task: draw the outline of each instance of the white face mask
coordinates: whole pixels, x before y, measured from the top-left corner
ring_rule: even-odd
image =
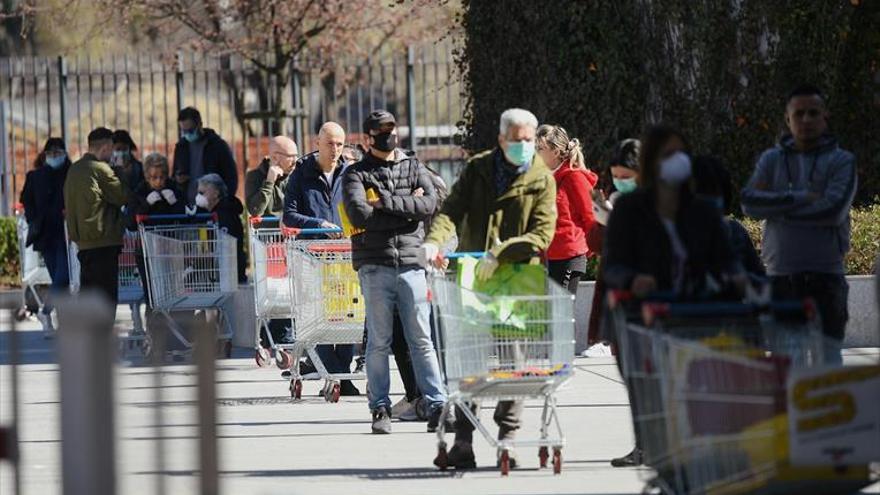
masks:
[[[208,209],[209,202],[207,197],[203,194],[199,192],[195,198],[195,205],[204,209]]]
[[[692,174],[692,166],[691,161],[687,154],[679,151],[675,153],[660,163],[659,177],[661,181],[671,186],[677,186],[688,180]]]

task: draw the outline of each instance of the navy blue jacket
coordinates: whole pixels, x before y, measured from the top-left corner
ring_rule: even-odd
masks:
[[[341,227],[341,221],[338,206],[342,201],[342,177],[347,165],[341,158],[334,171],[332,185],[328,183],[318,164],[316,151],[300,158],[287,184],[284,199],[283,221],[286,226],[300,228],[319,228],[324,220]]]
[[[71,162],[68,160],[57,170],[45,165],[35,170],[28,172],[21,195],[28,227],[27,245],[32,245],[36,251],[42,252],[47,250],[57,242],[65,243],[64,222],[64,204],[63,187]]]

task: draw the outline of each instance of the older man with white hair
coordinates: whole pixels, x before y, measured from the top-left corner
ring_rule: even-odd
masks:
[[[245,188],[246,195],[245,199],[248,212],[251,216],[280,216],[283,211],[285,189],[290,175],[299,156],[297,145],[293,140],[285,136],[275,136],[269,140],[269,153],[257,167],[247,173]]]
[[[434,221],[423,247],[425,261],[441,266],[439,249],[455,234],[459,239],[458,250],[464,252],[487,252],[477,266],[477,279],[489,279],[501,263],[540,263],[539,254],[547,249],[553,239],[557,217],[555,180],[534,149],[538,120],[531,112],[521,109],[509,109],[501,114],[497,148],[479,154],[470,159]],[[472,438],[474,427],[462,412],[456,412],[456,440],[448,455],[448,465],[460,469],[476,467]],[[519,426],[523,405],[522,401],[499,401],[493,418],[499,427],[498,439],[511,442]],[[516,455],[508,449],[510,468],[516,467]],[[442,468],[447,467],[439,459],[435,462]],[[475,414],[478,407],[475,403],[472,408]]]

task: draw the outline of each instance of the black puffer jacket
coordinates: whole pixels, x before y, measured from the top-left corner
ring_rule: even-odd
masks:
[[[380,160],[371,154],[348,168],[343,179],[343,203],[352,226],[366,231],[352,237],[353,265],[356,270],[365,265],[405,266],[419,264],[419,250],[425,235],[423,223],[436,212],[437,198],[431,174],[412,153],[397,149],[391,161]],[[367,201],[366,195],[368,189],[374,189],[380,201],[373,206]],[[420,196],[414,196],[413,192],[420,188],[425,192]]]

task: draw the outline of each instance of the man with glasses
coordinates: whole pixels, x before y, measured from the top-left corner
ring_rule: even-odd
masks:
[[[269,143],[269,155],[263,159],[257,167],[247,173],[245,186],[247,211],[252,216],[272,216],[279,217],[283,214],[284,202],[284,196],[288,180],[299,156],[296,143],[287,136],[274,136]]]

